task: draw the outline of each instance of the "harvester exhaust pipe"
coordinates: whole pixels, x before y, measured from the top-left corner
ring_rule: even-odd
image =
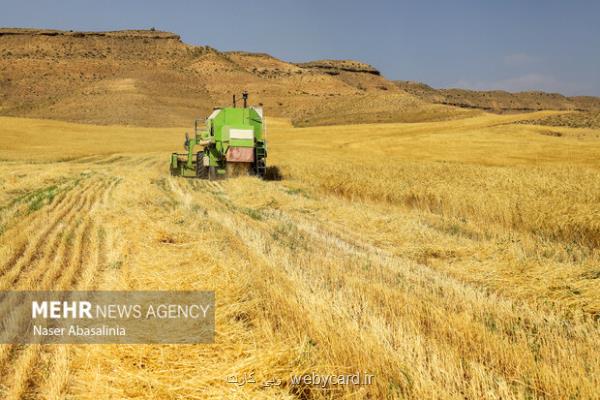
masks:
[[[236,108],[236,96],[237,95],[233,94],[233,108]]]
[[[243,107],[246,108],[247,108],[248,91],[247,93],[247,91],[243,91],[242,95],[243,99]]]

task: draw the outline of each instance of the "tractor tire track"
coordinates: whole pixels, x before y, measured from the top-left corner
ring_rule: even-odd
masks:
[[[78,193],[72,193],[57,205],[54,213],[50,215],[46,213],[35,216],[30,228],[25,230],[26,236],[23,241],[7,262],[0,269],[0,278],[4,286],[8,276],[11,283],[20,272],[24,265],[32,262],[39,254],[40,247],[45,242],[44,238],[51,232],[55,230],[61,223],[66,215],[71,211],[74,204],[79,200],[82,193],[85,193],[92,187],[93,183],[90,183]],[[45,220],[44,216],[50,217],[50,221]],[[45,224],[46,228],[42,228]]]
[[[37,368],[47,372],[42,376],[37,376],[34,374],[30,375],[26,392],[29,398],[40,398],[42,393],[44,399],[56,399],[63,398],[65,389],[67,387],[69,375],[69,357],[71,348],[66,346],[56,345],[58,346],[44,346],[42,349],[42,354],[41,358],[45,361],[43,368]],[[87,232],[94,232],[94,239],[89,239],[89,245],[81,250],[86,256],[80,258],[81,264],[78,273],[82,279],[74,284],[71,278],[69,286],[57,286],[62,290],[72,289],[75,290],[94,290],[95,286],[94,281],[97,281],[97,274],[100,266],[101,258],[100,252],[102,248],[101,243],[102,241],[97,229],[89,228]],[[63,278],[63,282],[68,281]],[[94,226],[94,222],[90,225]]]
[[[49,278],[49,281],[55,290],[67,290],[71,288],[71,283],[75,278],[78,272],[82,267],[84,257],[83,254],[85,247],[84,243],[86,239],[85,235],[89,230],[92,224],[91,219],[78,225],[75,229],[77,239],[67,254],[68,260],[67,267],[59,277],[57,283],[53,283]],[[20,394],[35,392],[38,384],[34,378],[37,369],[24,369],[24,373],[13,372],[13,377],[9,380],[12,384],[11,389]],[[51,350],[43,349],[45,356],[43,358],[40,350],[34,355],[29,354],[29,349],[33,346],[27,345],[25,351],[13,356],[17,359],[10,362],[18,365],[22,363],[28,363],[29,358],[38,358],[49,359]],[[46,366],[47,371],[50,366]]]
[[[8,238],[10,232],[15,231],[20,232],[20,235],[16,235],[16,239],[19,243],[16,250],[11,257],[0,269],[0,278],[8,266],[15,263],[17,259],[25,253],[31,241],[29,234],[32,232],[39,231],[44,223],[43,219],[37,213],[24,218],[18,223],[11,228],[9,232],[5,232],[3,239]],[[59,206],[64,202],[71,193],[62,193],[61,195],[57,196],[49,206],[47,210],[42,211],[47,215],[54,211]]]
[[[69,241],[73,232],[67,230],[73,223],[83,210],[89,207],[89,205],[93,200],[91,199],[93,188],[81,197],[78,204],[76,205],[63,217],[62,222],[63,229],[58,229],[48,234],[45,249],[41,251],[44,255],[35,265],[40,265],[40,268],[34,268],[33,260],[29,265],[29,269],[26,268],[22,270],[20,275],[12,282],[13,286],[20,286],[26,288],[46,288],[44,284],[38,286],[36,283],[40,278],[48,273],[51,270],[43,266],[56,255],[59,248],[64,245],[65,240],[61,240],[66,236],[66,241]]]
[[[118,177],[111,177],[108,186],[104,192],[102,196],[102,199],[101,204],[107,204],[108,201],[112,195],[113,192],[116,187],[122,182],[122,178]]]
[[[54,268],[48,268],[41,276],[42,280],[38,286],[46,290],[50,288],[64,290],[77,286],[79,279],[85,271],[88,280],[94,279],[94,272],[98,269],[99,247],[92,247],[91,233],[95,231],[95,221],[89,215],[78,224],[75,217],[83,212],[89,212],[97,204],[103,200],[105,193],[116,186],[117,180],[107,183],[103,181],[99,182],[83,195],[79,197],[80,203],[71,208],[67,222],[71,228],[70,232],[76,240],[70,245],[64,245],[64,240],[58,240],[60,244],[53,261],[64,260]],[[42,381],[55,392],[63,389],[65,380],[63,368],[50,368],[50,364],[44,369],[53,373],[63,384],[59,385],[46,380],[34,379],[39,368],[27,368],[41,356],[38,346],[12,346],[11,351],[5,352],[3,359],[9,358],[2,365],[16,365],[12,370],[5,371],[4,376],[12,376],[6,381],[12,383],[6,393],[9,398],[18,398],[25,393],[34,397],[39,390],[38,386]],[[44,346],[42,361],[59,366],[65,364],[68,355],[63,349],[55,354],[52,347],[48,349]]]
[[[29,255],[18,259],[15,263],[13,267],[0,277],[2,281],[0,288],[14,287],[23,279],[31,273],[35,274],[34,266],[37,265],[46,258],[51,257],[56,248],[60,243],[59,237],[64,231],[64,229],[84,206],[88,195],[86,190],[85,195],[74,198],[55,218],[51,224],[38,238],[31,242]]]
[[[84,195],[80,204],[71,211],[65,219],[65,228],[62,237],[58,236],[53,240],[54,246],[44,259],[39,264],[43,267],[35,269],[32,273],[32,276],[25,287],[35,287],[41,290],[46,290],[55,289],[52,285],[60,275],[64,268],[64,263],[61,261],[65,259],[67,253],[72,246],[71,240],[78,237],[76,229],[82,225],[82,221],[76,219],[83,211],[88,210],[98,196],[90,191]]]
[[[82,238],[79,248],[78,255],[70,258],[72,262],[77,264],[77,269],[73,268],[66,274],[61,275],[56,290],[92,290],[97,286],[99,271],[103,261],[104,240],[94,218],[87,218],[82,225],[81,233],[75,236]],[[69,372],[69,360],[70,348],[63,346],[43,346],[41,358],[44,362],[44,368],[38,368],[30,376],[24,392],[27,398],[39,398],[41,393],[45,399],[55,399],[62,398],[68,382]],[[121,181],[113,178],[97,192],[89,210],[99,204],[105,204],[107,197]],[[43,376],[39,376],[38,370],[48,371]]]
[[[64,219],[65,217],[68,224],[74,219],[78,212],[80,212],[84,205],[88,194],[87,192],[73,201],[68,209],[68,212],[62,214]],[[11,302],[5,301],[0,304],[0,315],[4,315],[10,311],[10,316],[15,315],[19,315],[18,313],[20,309],[27,305],[16,305]],[[0,350],[0,366],[4,363],[5,359],[9,357],[15,346],[7,345]],[[46,247],[51,248],[53,243],[59,243],[58,247],[64,245],[64,241],[58,240],[58,235],[54,234],[52,241],[48,241]],[[40,265],[37,269],[41,274],[46,274],[48,270],[44,265]],[[47,282],[42,285],[37,287],[38,290],[48,290],[49,286]],[[19,276],[16,276],[12,284],[16,285],[19,281]],[[19,321],[15,319],[14,323],[18,323]],[[57,267],[57,272],[61,271]],[[30,290],[32,287],[28,287]]]
[[[19,215],[19,209],[22,205],[20,201],[13,200],[13,203],[6,206],[0,206],[0,222],[6,224],[14,221],[11,220],[17,219],[18,220],[9,226],[5,225],[5,230],[1,236],[6,233],[7,230],[11,230],[19,228],[24,229],[31,228],[32,221],[39,222],[35,213],[23,217]],[[52,212],[65,198],[69,194],[70,190],[65,190],[60,192],[42,209],[47,213]]]

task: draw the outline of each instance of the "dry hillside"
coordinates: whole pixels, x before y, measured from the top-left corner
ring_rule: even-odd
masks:
[[[295,65],[264,54],[241,52],[221,52],[209,47],[187,45],[176,34],[154,31],[74,32],[22,29],[0,29],[0,115],[38,117],[90,123],[150,126],[179,126],[188,124],[193,118],[205,115],[216,105],[230,104],[231,95],[245,89],[251,93],[253,104],[263,104],[271,115],[288,117],[299,123],[310,124],[321,121],[331,123],[352,121],[369,122],[382,120],[401,121],[422,120],[432,113],[423,110],[432,110],[446,116],[464,115],[465,111],[449,107],[429,104],[405,92],[383,77],[372,66],[352,61],[335,61],[327,60]],[[330,113],[338,114],[340,120],[331,120]]]
[[[295,125],[384,122],[416,122],[452,119],[478,114],[481,110],[497,112],[517,112],[546,110],[600,110],[600,99],[591,97],[567,97],[557,94],[538,92],[511,93],[500,91],[481,92],[458,89],[434,89],[424,84],[407,81],[389,81],[373,66],[353,60],[322,60],[293,64],[263,53],[221,52],[207,46],[196,46],[183,43],[178,35],[161,31],[71,32],[48,30],[2,28],[0,34],[0,115],[37,117],[88,123],[148,126],[180,126],[199,116],[205,116],[216,105],[228,104],[232,94],[245,89],[251,93],[253,104],[261,104],[270,110],[270,115],[290,118]]]
[[[586,111],[584,112],[574,112],[557,115],[554,115],[530,121],[525,120],[521,123],[529,124],[533,123],[534,124],[552,126],[562,126],[576,128],[600,128],[600,111]]]
[[[427,102],[455,106],[465,108],[475,108],[497,113],[528,112],[546,110],[587,111],[600,110],[600,98],[587,96],[568,97],[557,93],[547,93],[539,91],[512,93],[500,90],[488,91],[480,91],[461,89],[435,89],[421,82],[407,81],[395,81],[396,85],[401,89]]]

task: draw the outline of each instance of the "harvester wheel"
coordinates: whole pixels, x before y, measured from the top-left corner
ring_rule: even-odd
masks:
[[[208,179],[212,181],[217,180],[217,168],[214,166],[209,166],[208,169]]]
[[[170,167],[170,175],[173,176],[177,176],[181,174],[177,173],[180,171],[179,163],[178,162],[177,168]]]
[[[199,152],[197,153],[196,162],[196,177],[201,178],[207,178],[208,174],[208,172],[207,168],[204,164],[203,162],[205,156],[203,152]]]
[[[255,171],[256,175],[262,179],[264,179],[266,172],[266,163],[264,158],[261,158],[256,161],[255,167]]]

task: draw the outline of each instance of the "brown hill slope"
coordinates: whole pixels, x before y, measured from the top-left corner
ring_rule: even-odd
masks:
[[[455,106],[465,108],[474,108],[499,113],[550,110],[589,111],[600,110],[600,98],[587,96],[567,97],[557,93],[548,93],[537,91],[514,93],[499,90],[489,91],[478,91],[462,89],[435,89],[423,83],[411,81],[395,81],[397,87],[427,102]]]
[[[446,118],[464,115],[465,111],[445,106],[431,105],[402,90],[379,74],[373,67],[359,62],[326,60],[302,64],[288,63],[265,54],[241,52],[220,52],[207,46],[194,46],[183,43],[177,34],[154,31],[72,32],[25,29],[0,29],[0,114],[55,119],[98,124],[124,124],[146,126],[187,126],[193,118],[205,115],[216,105],[229,104],[232,94],[247,89],[251,94],[252,103],[265,105],[270,115],[288,117],[300,124],[390,121],[412,121],[425,120],[435,114]]]
[[[527,124],[554,126],[561,126],[575,128],[600,128],[600,110],[596,111],[573,112],[550,116],[538,119],[520,121],[520,123]]]

